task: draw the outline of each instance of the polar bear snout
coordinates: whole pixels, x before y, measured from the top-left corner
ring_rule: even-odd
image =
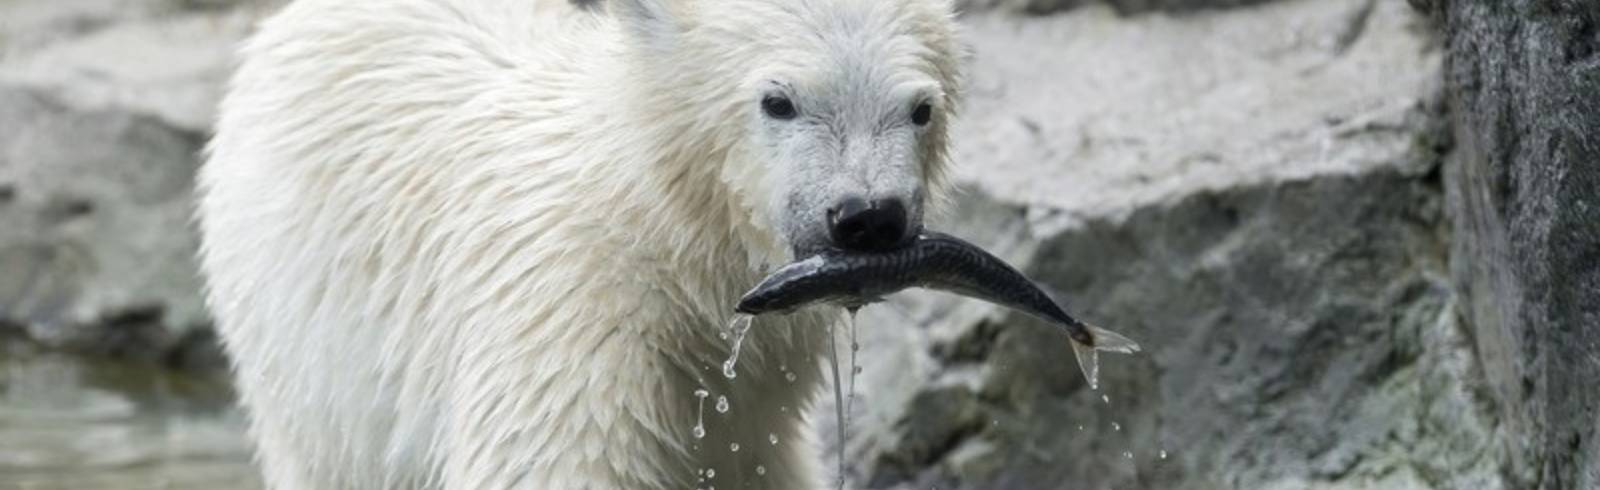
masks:
[[[907,207],[901,199],[896,198],[878,199],[870,201],[859,197],[847,197],[828,209],[828,232],[833,245],[844,250],[870,252],[888,251],[906,243],[911,235]]]

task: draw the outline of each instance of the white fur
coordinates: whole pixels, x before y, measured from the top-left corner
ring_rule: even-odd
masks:
[[[899,80],[939,97],[940,121],[917,139],[919,192],[936,197],[943,187],[944,127],[958,91],[949,7],[941,0],[613,0],[605,12],[577,12],[559,1],[537,5],[531,0],[299,0],[268,21],[243,51],[201,178],[200,219],[209,298],[235,369],[267,482],[278,489],[410,488],[677,489],[714,484],[718,488],[816,488],[822,474],[802,418],[819,384],[829,314],[817,312],[757,319],[732,381],[719,373],[730,346],[717,336],[739,294],[770,265],[789,258],[794,237],[779,230],[786,217],[774,197],[814,185],[753,136],[762,123],[754,90],[771,76],[801,85],[829,79]],[[692,436],[702,386],[712,393],[703,410],[707,437]],[[712,408],[718,395],[728,396],[733,410],[721,415]],[[699,484],[701,469],[715,469],[715,477]]]

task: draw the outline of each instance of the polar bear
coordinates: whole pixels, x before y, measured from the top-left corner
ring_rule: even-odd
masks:
[[[739,295],[774,265],[830,246],[866,250],[891,247],[913,235],[947,190],[947,133],[960,93],[958,32],[948,0],[297,0],[268,20],[242,49],[199,180],[203,272],[267,484],[278,489],[415,488],[662,489],[817,488],[826,477],[803,419],[819,387],[834,312],[813,311],[756,320],[732,379],[720,372],[731,346],[721,335]]]

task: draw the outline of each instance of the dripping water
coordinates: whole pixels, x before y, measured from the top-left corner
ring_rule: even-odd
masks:
[[[700,439],[704,438],[706,431],[703,422],[703,411],[705,399],[709,396],[709,392],[704,389],[697,389],[694,393],[698,400],[699,406],[697,413],[697,422],[692,431],[695,438]]]
[[[849,387],[847,392],[846,405],[844,411],[844,419],[843,423],[848,429],[849,419],[853,413],[853,402],[855,397],[855,393],[854,389],[856,385],[857,375],[861,373],[861,368],[857,362],[857,355],[860,346],[857,342],[856,331],[857,333],[856,310],[853,309],[849,311],[849,321],[847,325],[850,341],[851,350],[850,355],[850,374]],[[841,439],[841,448],[844,442]]]
[[[845,405],[839,368],[838,338],[834,324],[830,322],[829,327],[830,364],[834,387],[838,442],[836,455],[838,462],[837,489],[843,490],[846,478],[844,455],[844,446],[846,442],[847,424],[847,419],[844,411]],[[853,327],[856,309],[852,308],[846,310],[849,323]]]
[[[734,379],[737,375],[735,368],[740,352],[743,341],[752,323],[753,316],[745,314],[736,314],[731,321],[727,330],[731,332],[732,336],[732,342],[730,358],[723,365],[723,373],[726,378],[730,379]]]

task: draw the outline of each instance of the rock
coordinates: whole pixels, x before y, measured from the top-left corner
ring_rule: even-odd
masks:
[[[197,243],[190,226],[191,182],[235,48],[254,22],[282,2],[275,0],[93,0],[67,2],[30,0],[0,3],[0,85],[0,271],[0,323],[46,345],[161,361],[171,365],[212,369],[226,366],[208,330],[192,256]]]
[[[972,96],[957,142],[968,192],[961,214],[938,226],[975,239],[1070,299],[1081,317],[1139,339],[1147,350],[1136,356],[1102,355],[1102,392],[1089,391],[1061,332],[1020,315],[945,295],[909,293],[861,313],[862,372],[846,451],[855,483],[866,488],[1515,489],[1498,469],[1509,456],[1500,439],[1498,413],[1480,390],[1482,365],[1455,308],[1462,300],[1452,287],[1441,162],[1450,142],[1443,115],[1440,57],[1421,17],[1395,2],[1304,0],[1190,15],[1121,17],[1103,8],[1082,9],[1044,19],[968,16],[977,49]]]
[[[1483,360],[1486,388],[1502,418],[1501,440],[1511,457],[1504,470],[1523,488],[1600,488],[1600,347],[1600,164],[1600,10],[1600,3],[1577,1],[1480,0],[1436,0],[1423,3],[1443,25],[1448,45],[1448,77],[1457,151],[1452,154],[1446,175],[1451,220],[1455,228],[1452,266],[1466,326]]]
[[[1084,5],[1101,4],[1108,5],[1121,14],[1127,15],[1161,11],[1176,12],[1242,7],[1264,3],[1273,0],[1066,0],[958,0],[958,9],[964,12],[998,11],[1016,14],[1037,15],[1050,14]]]
[[[194,261],[197,239],[190,227],[192,178],[203,136],[175,128],[159,120],[120,112],[84,112],[55,103],[37,91],[0,85],[0,189],[0,270],[8,272],[0,277],[0,322],[20,326],[31,338],[49,345],[112,354],[159,359],[208,321],[199,293],[200,283]]]
[[[36,88],[50,93],[54,99],[84,111],[116,110],[154,116],[184,131],[208,133],[225,80],[231,71],[232,52],[261,12],[242,9],[170,16],[108,26],[81,37],[59,42],[0,65],[0,83]]]

